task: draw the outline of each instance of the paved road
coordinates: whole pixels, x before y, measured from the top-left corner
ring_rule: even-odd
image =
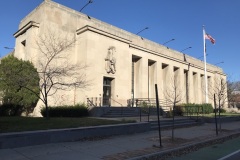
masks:
[[[240,136],[239,138],[233,139],[220,144],[216,144],[205,148],[203,148],[197,151],[180,157],[171,159],[172,160],[219,160],[217,159],[226,160],[234,160],[234,157],[236,160],[240,160]],[[239,152],[231,156],[229,154],[235,152],[237,151]],[[228,158],[227,154],[228,155],[230,156]]]
[[[219,159],[220,160],[239,160],[240,158],[240,150],[236,151],[230,154]]]

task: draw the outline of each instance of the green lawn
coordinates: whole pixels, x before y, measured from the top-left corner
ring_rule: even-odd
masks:
[[[221,116],[224,117],[229,117],[240,116],[240,113],[220,113]],[[201,117],[201,116],[206,117],[214,117],[215,115],[215,113],[205,114],[203,114],[199,113],[198,116]],[[188,114],[188,116],[197,116],[197,114]],[[184,114],[184,116],[187,116],[187,114]],[[217,113],[217,117],[219,114],[219,113]]]
[[[81,127],[92,126],[104,125],[113,124],[117,124],[133,122],[134,121],[129,121],[121,120],[123,121],[109,120],[104,119],[88,118],[52,118],[48,119],[44,118],[37,117],[39,118],[27,117],[0,117],[0,133],[13,132],[25,131],[42,130],[54,129],[67,128]]]
[[[240,116],[240,114],[238,113],[221,113],[220,112],[220,116],[225,117],[229,117]],[[209,117],[214,117],[215,116],[215,113],[211,113],[209,114],[204,114],[204,116]],[[219,114],[218,112],[216,115],[218,116]]]

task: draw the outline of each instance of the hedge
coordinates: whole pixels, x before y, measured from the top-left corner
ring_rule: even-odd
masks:
[[[49,117],[84,117],[89,116],[89,112],[87,106],[83,103],[84,104],[79,104],[71,106],[71,105],[57,106],[51,107],[50,105],[49,110]],[[46,109],[45,107],[41,109],[41,113],[43,117],[46,117]]]
[[[201,113],[206,114],[213,113],[213,108],[211,104],[200,104],[189,103],[185,104],[177,105],[175,109],[175,114],[178,115],[183,115],[185,112],[185,114],[187,113],[192,114]]]
[[[0,116],[20,116],[22,112],[24,107],[22,105],[18,105],[9,103],[8,104],[4,104],[0,105]]]

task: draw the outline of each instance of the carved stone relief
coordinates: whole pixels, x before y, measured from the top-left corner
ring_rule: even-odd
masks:
[[[108,52],[106,57],[105,60],[105,69],[107,73],[110,73],[115,74],[116,72],[116,57],[115,59],[116,48],[113,46],[112,46],[108,48]]]

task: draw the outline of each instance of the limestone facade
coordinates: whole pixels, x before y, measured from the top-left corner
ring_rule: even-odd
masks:
[[[181,100],[182,104],[187,102],[194,103],[201,103],[205,102],[205,95],[203,91],[204,81],[204,63],[197,59],[166,47],[126,31],[66,7],[52,1],[44,1],[35,9],[24,18],[19,25],[19,29],[14,35],[16,39],[15,50],[15,56],[22,59],[35,62],[41,57],[35,43],[38,36],[44,34],[49,27],[58,33],[64,33],[74,36],[78,42],[73,49],[68,52],[69,61],[73,63],[83,63],[90,66],[85,73],[89,79],[91,79],[93,85],[89,89],[85,90],[76,89],[68,91],[63,91],[56,93],[55,97],[51,98],[50,105],[59,104],[75,104],[81,102],[85,102],[88,98],[97,105],[106,106],[127,106],[127,100],[135,98],[155,98],[155,83],[158,87],[159,98],[164,99],[164,93],[172,83],[173,77],[177,77],[182,96]],[[221,77],[226,81],[226,76],[221,68],[207,63],[207,74],[209,86],[214,86],[214,79]],[[208,102],[212,103],[211,98]]]

